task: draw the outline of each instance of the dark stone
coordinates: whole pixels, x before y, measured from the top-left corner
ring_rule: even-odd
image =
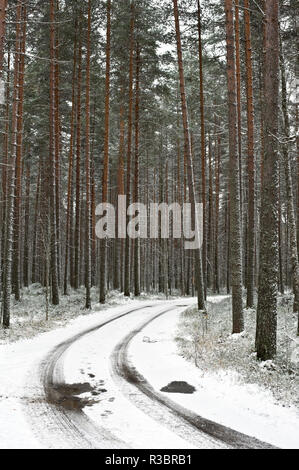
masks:
[[[186,382],[178,381],[174,381],[176,382],[172,382],[165,387],[164,386],[161,390],[162,392],[171,393],[191,394],[193,394],[196,390],[196,388]]]

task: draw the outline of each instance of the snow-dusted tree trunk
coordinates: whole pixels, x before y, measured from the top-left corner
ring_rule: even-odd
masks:
[[[185,82],[183,64],[182,48],[179,18],[178,7],[177,0],[173,0],[174,14],[176,33],[178,65],[180,85],[181,103],[184,137],[184,145],[187,168],[187,177],[190,195],[190,199],[194,212],[196,205],[196,195],[194,177],[193,161],[191,152],[191,148],[189,127],[188,116],[187,101],[185,87]],[[201,253],[198,248],[195,252],[196,285],[198,298],[198,306],[199,310],[205,310],[205,301],[204,288]]]
[[[25,197],[24,232],[24,239],[23,262],[23,281],[24,287],[29,287],[29,262],[30,264],[29,255],[29,243],[30,213],[30,200],[31,178],[31,173],[30,162],[25,162],[26,174],[26,188]]]
[[[13,246],[12,242],[13,230],[14,208],[15,178],[15,158],[16,154],[15,150],[17,139],[17,123],[18,93],[19,89],[18,87],[20,71],[20,63],[21,35],[22,31],[21,24],[23,1],[22,0],[18,0],[16,12],[16,35],[15,46],[14,69],[14,84],[13,101],[11,127],[11,150],[8,169],[6,173],[7,183],[7,192],[5,228],[5,238],[3,258],[3,295],[2,316],[3,314],[3,325],[6,329],[10,327],[11,294],[12,288],[11,282],[12,268],[12,250]]]
[[[263,178],[260,232],[260,257],[257,320],[256,345],[258,359],[265,360],[273,359],[277,349],[277,305],[278,283],[278,227],[279,177],[278,130],[279,70],[279,27],[278,23],[279,7],[277,0],[266,0],[265,5],[265,29],[264,86],[264,145]]]
[[[251,27],[250,20],[249,0],[245,0],[244,3],[245,41],[246,53],[245,52],[246,68],[246,73],[247,109],[247,141],[248,161],[247,165],[248,179],[248,222],[247,226],[248,248],[247,275],[247,307],[252,308],[254,304],[255,265],[255,165],[254,142],[254,114],[253,91],[253,80],[252,57]]]
[[[104,150],[104,164],[102,182],[102,202],[107,204],[108,200],[109,167],[109,140],[110,118],[110,74],[111,52],[111,0],[107,0],[107,17],[106,40],[106,71],[105,94],[105,127]],[[100,254],[100,303],[104,304],[106,301],[107,268],[107,243],[106,239],[102,239],[100,245],[101,245]]]
[[[82,26],[81,19],[78,20],[80,21],[79,34],[78,67],[77,80],[77,106],[76,129],[77,134],[76,137],[76,178],[75,201],[75,215],[74,238],[74,282],[73,282],[75,289],[79,289],[80,279],[80,242],[81,212],[81,123],[82,119],[81,108],[81,94],[82,72]]]
[[[206,219],[206,150],[205,109],[204,86],[203,62],[202,39],[202,32],[201,9],[200,0],[197,0],[198,30],[198,40],[199,62],[200,93],[200,105],[201,127],[201,201],[203,205],[203,241],[202,256],[203,274],[205,289],[206,291],[207,263],[207,254]]]
[[[295,297],[294,302],[294,312],[299,312],[299,268],[297,246],[297,239],[296,224],[292,177],[289,151],[290,127],[287,105],[287,94],[286,79],[284,59],[282,48],[282,40],[281,42],[280,58],[281,76],[282,102],[282,108],[284,124],[284,135],[285,141],[282,146],[283,160],[285,172],[288,213],[288,218],[290,238],[290,252],[293,276],[294,294]],[[298,324],[298,336],[299,334],[299,322]]]
[[[70,247],[71,237],[71,218],[73,217],[72,210],[73,177],[74,158],[74,154],[75,114],[75,83],[77,63],[77,20],[75,26],[75,38],[74,43],[73,64],[72,87],[72,103],[70,125],[70,141],[69,150],[68,173],[68,180],[67,203],[66,237],[65,252],[64,280],[64,295],[67,295],[68,288],[69,270]]]
[[[240,9],[239,0],[235,0],[235,51],[236,73],[236,85],[237,107],[237,121],[238,141],[237,150],[238,148],[239,168],[240,194],[240,200],[241,222],[241,230],[242,232],[243,209],[243,188],[242,167],[243,169],[242,160],[242,108],[241,85],[241,64],[240,41]]]
[[[54,0],[50,0],[50,5],[50,82],[50,104],[49,129],[50,127],[49,136],[49,155],[50,185],[49,189],[50,209],[51,243],[51,274],[52,296],[52,301],[53,305],[59,305],[59,294],[58,275],[57,242],[56,193],[56,185],[57,181],[55,169],[56,169],[55,162],[55,153],[56,143],[55,136],[56,132],[55,119],[56,114],[55,113],[56,104],[55,99],[55,69],[56,71],[55,63],[56,59],[55,48],[56,43],[55,40],[55,7]]]
[[[0,80],[2,76],[3,67],[4,49],[5,36],[6,28],[6,16],[7,0],[0,0]]]
[[[125,194],[124,181],[124,164],[125,142],[125,131],[124,108],[124,86],[122,82],[120,92],[121,98],[120,98],[119,121],[119,148],[118,167],[117,190],[117,195],[119,196]],[[115,266],[115,288],[120,288],[123,293],[124,287],[124,277],[123,273],[124,269],[124,240],[116,238],[116,243]],[[118,216],[117,219],[118,222]],[[117,228],[118,231],[118,225]]]
[[[23,150],[23,119],[24,97],[24,85],[25,63],[26,31],[26,22],[27,12],[26,5],[23,4],[22,12],[21,39],[19,69],[18,92],[17,119],[16,144],[15,150],[15,188],[14,211],[13,244],[13,255],[12,276],[15,299],[19,301],[21,300],[20,285],[21,281],[20,276],[20,255],[21,245],[20,241],[21,229],[21,210],[22,188],[22,178],[23,170],[22,166]]]
[[[91,309],[91,185],[90,178],[91,174],[90,169],[90,67],[91,45],[91,0],[88,0],[88,15],[87,38],[86,65],[86,111],[85,115],[86,123],[86,130],[85,137],[86,135],[85,148],[85,162],[86,184],[86,229],[85,274],[86,297],[85,308],[87,309]]]
[[[134,203],[139,203],[139,113],[140,91],[140,47],[137,41],[136,48],[136,68],[135,101],[135,154],[134,189],[134,198],[133,196]],[[140,239],[136,238],[134,241],[134,290],[135,296],[140,296],[141,289],[140,288]]]
[[[226,22],[227,44],[227,68],[228,90],[229,128],[229,145],[230,167],[230,179],[229,183],[230,189],[230,269],[232,292],[233,322],[233,333],[241,333],[244,329],[244,319],[242,295],[242,251],[241,228],[240,193],[239,163],[237,147],[237,98],[236,75],[235,48],[234,35],[233,4],[232,0],[225,0]]]
[[[132,132],[133,110],[133,83],[134,71],[133,67],[135,35],[134,33],[135,25],[135,12],[134,3],[132,0],[131,5],[131,12],[130,35],[130,49],[129,72],[129,102],[128,106],[129,110],[128,115],[128,120],[127,153],[127,175],[126,186],[127,208],[130,204],[131,200],[131,173],[132,141]],[[131,242],[130,238],[126,235],[125,244],[125,250],[124,273],[124,292],[125,296],[130,297],[131,283],[131,275],[130,271],[131,263],[130,257],[131,249]]]

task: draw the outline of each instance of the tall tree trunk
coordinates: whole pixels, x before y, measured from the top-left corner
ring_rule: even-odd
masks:
[[[37,283],[37,254],[38,236],[39,214],[40,204],[41,180],[42,164],[40,159],[39,166],[37,178],[36,189],[35,207],[34,216],[33,236],[32,255],[32,283]]]
[[[277,349],[277,305],[278,283],[278,193],[279,187],[278,180],[279,162],[277,137],[278,133],[278,109],[279,87],[279,27],[278,23],[279,11],[279,5],[277,0],[266,0],[265,5],[265,53],[264,76],[264,153],[261,219],[259,285],[257,319],[256,345],[258,359],[265,360],[273,359]]]
[[[219,133],[218,138],[217,150],[216,173],[216,190],[215,225],[215,242],[214,265],[214,291],[219,294],[220,293],[219,272],[219,226],[220,204],[220,176],[221,154],[221,137]]]
[[[213,215],[214,217],[213,210],[213,175],[212,152],[212,144],[211,137],[209,134],[209,153],[208,157],[209,163],[209,177],[208,200],[208,223],[207,246],[207,257],[208,261],[207,274],[207,284],[208,288],[212,288],[213,268]]]
[[[30,217],[30,194],[31,174],[30,163],[26,161],[25,165],[26,171],[26,181],[25,204],[25,208],[24,231],[24,243],[23,264],[23,281],[24,287],[29,287],[29,239]]]
[[[52,301],[53,305],[59,305],[59,295],[58,272],[57,245],[57,230],[56,207],[57,209],[56,200],[56,187],[55,158],[55,106],[55,64],[56,60],[55,53],[55,7],[54,0],[50,0],[50,118],[49,147],[50,185],[49,189],[50,195],[50,214],[51,236],[51,274],[52,296]]]
[[[251,32],[250,17],[249,0],[244,0],[245,43],[246,49],[246,68],[247,90],[247,117],[248,161],[248,224],[247,226],[248,240],[247,275],[247,279],[246,283],[247,287],[247,307],[251,309],[254,305],[255,266],[255,166],[254,143],[254,115],[253,92],[253,81],[252,58]]]
[[[17,118],[18,96],[18,88],[20,65],[21,37],[21,23],[23,2],[22,0],[18,0],[16,15],[16,34],[15,47],[14,70],[14,90],[11,126],[11,143],[10,164],[7,168],[7,195],[6,208],[5,231],[5,237],[3,261],[4,261],[3,272],[3,290],[2,309],[3,327],[7,330],[10,326],[11,295],[12,287],[11,283],[12,267],[12,243],[13,229],[14,207],[15,179],[15,161],[16,153],[15,149],[17,141]]]
[[[242,256],[241,225],[240,202],[240,191],[239,164],[237,146],[237,118],[236,105],[237,101],[236,90],[236,73],[235,54],[234,33],[233,10],[233,4],[232,0],[225,0],[227,43],[227,67],[228,89],[229,127],[229,146],[230,168],[230,260],[230,264],[232,292],[233,328],[233,333],[241,333],[244,329],[244,319],[242,295]]]
[[[4,50],[4,46],[6,30],[6,16],[7,0],[0,0],[0,80],[2,77],[3,68]]]
[[[23,146],[23,118],[24,96],[24,85],[25,63],[26,30],[26,21],[27,13],[25,4],[23,4],[21,20],[22,21],[21,44],[20,50],[21,54],[19,62],[18,98],[17,113],[17,125],[15,166],[15,198],[13,238],[13,258],[12,275],[15,298],[16,302],[21,300],[20,285],[20,255],[21,245],[20,241],[21,225],[21,209],[22,187],[22,168]]]
[[[290,127],[287,105],[287,94],[286,77],[284,59],[282,47],[282,41],[280,41],[281,45],[280,54],[281,82],[282,96],[282,107],[284,127],[284,133],[285,141],[282,146],[286,183],[287,202],[290,239],[290,253],[293,277],[294,295],[294,304],[293,308],[294,312],[299,313],[299,269],[297,245],[297,240],[296,223],[294,202],[292,176],[289,151]],[[298,323],[298,336],[299,334],[299,321]]]
[[[200,89],[200,105],[201,127],[201,201],[203,205],[203,239],[202,256],[203,276],[205,288],[205,295],[206,297],[207,274],[207,248],[206,225],[206,147],[205,124],[205,110],[204,87],[203,62],[202,43],[201,9],[200,0],[197,0],[198,28],[199,63]]]
[[[181,103],[182,111],[182,115],[184,134],[184,140],[185,154],[187,158],[187,169],[188,181],[192,211],[195,216],[196,196],[194,178],[193,161],[191,153],[190,135],[189,130],[188,116],[186,95],[185,88],[185,82],[183,64],[182,49],[180,28],[178,8],[177,0],[173,0],[174,14],[176,33],[178,64],[180,83]],[[205,302],[204,287],[202,269],[202,264],[201,253],[198,248],[195,252],[196,281],[198,300],[198,306],[199,310],[205,310]]]
[[[56,190],[56,229],[57,233],[56,237],[57,249],[57,265],[58,281],[58,285],[60,285],[61,272],[60,271],[61,245],[60,238],[60,223],[61,225],[60,216],[61,209],[60,207],[61,203],[60,184],[60,164],[61,166],[60,159],[60,99],[59,84],[60,78],[59,55],[59,39],[57,21],[57,15],[59,11],[59,0],[56,0],[56,10],[55,17],[56,21],[55,30],[55,86],[54,90],[55,96],[55,176],[56,182],[55,186]]]
[[[69,270],[69,266],[71,235],[71,218],[73,217],[72,210],[73,177],[74,155],[74,145],[75,123],[75,83],[77,63],[77,36],[76,34],[74,44],[73,65],[72,88],[72,107],[71,111],[70,134],[69,159],[68,166],[68,181],[67,204],[66,236],[65,253],[64,287],[64,295],[67,295],[68,288]],[[77,30],[77,20],[75,26],[75,30]]]
[[[127,177],[126,186],[127,208],[130,204],[131,198],[131,168],[132,146],[132,132],[133,110],[133,77],[134,73],[133,69],[134,49],[134,42],[135,14],[134,3],[132,0],[131,5],[131,12],[130,35],[130,54],[129,77],[129,102],[128,125],[127,152]],[[131,284],[130,273],[131,262],[130,261],[130,256],[131,248],[130,250],[131,241],[127,234],[126,236],[125,243],[125,254],[124,277],[124,292],[125,296],[130,297]],[[127,216],[127,223],[129,220]]]
[[[243,188],[242,171],[243,173],[242,164],[242,113],[241,90],[241,70],[240,47],[240,33],[239,10],[239,0],[235,0],[235,47],[236,55],[235,53],[236,67],[236,81],[237,89],[236,87],[237,99],[237,118],[238,140],[238,146],[239,168],[240,194],[240,200],[241,222],[241,233],[242,231],[243,209]]]
[[[80,238],[81,216],[81,92],[82,70],[82,24],[80,21],[79,34],[78,68],[77,87],[77,123],[76,150],[76,174],[75,207],[75,216],[74,239],[75,256],[74,257],[74,285],[75,289],[78,289],[80,284]]]
[[[5,240],[5,223],[6,217],[7,195],[7,174],[8,166],[9,150],[9,146],[10,112],[10,78],[11,74],[10,70],[11,58],[10,44],[8,48],[7,73],[6,95],[5,118],[5,126],[3,146],[3,157],[2,180],[2,194],[2,214],[1,237],[2,235],[1,244],[1,255],[2,267],[4,264],[4,259],[3,259]],[[1,276],[0,283],[2,280],[2,271]]]
[[[140,78],[140,48],[138,42],[136,45],[136,72],[135,99],[135,164],[134,187],[134,203],[139,203],[139,112]],[[135,296],[139,297],[141,292],[140,289],[140,239],[136,238],[134,241],[134,290]]]
[[[111,0],[107,0],[107,19],[106,42],[106,71],[105,94],[105,127],[104,150],[104,160],[103,177],[102,203],[108,203],[108,191],[109,169],[109,153],[110,111],[110,73],[111,51]],[[107,268],[107,239],[101,240],[100,281],[100,303],[104,304],[106,301]]]
[[[87,40],[86,65],[86,112],[85,116],[86,122],[86,135],[85,149],[86,155],[85,154],[86,163],[85,161],[86,183],[86,251],[85,266],[85,274],[86,296],[85,309],[91,309],[91,184],[90,179],[91,175],[90,166],[90,66],[91,44],[91,0],[88,0],[88,17]]]
[[[119,123],[120,127],[119,132],[119,148],[118,171],[118,196],[121,196],[125,194],[124,181],[124,164],[125,142],[125,132],[124,109],[124,87],[122,83],[120,93],[120,100]],[[116,281],[116,287],[118,283],[122,293],[124,289],[124,277],[123,273],[124,269],[124,258],[123,254],[124,250],[124,240],[117,238],[116,243],[117,250],[115,270],[119,274],[116,274],[115,279],[118,277],[118,282]],[[117,228],[118,231],[118,225]]]

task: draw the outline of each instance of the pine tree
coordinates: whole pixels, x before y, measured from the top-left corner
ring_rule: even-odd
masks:
[[[226,21],[227,43],[227,68],[228,90],[229,128],[230,186],[230,256],[231,260],[230,265],[230,270],[232,290],[233,324],[233,333],[241,333],[244,329],[244,319],[242,293],[242,276],[241,229],[240,196],[239,162],[237,148],[237,120],[236,105],[237,101],[236,72],[234,34],[233,11],[233,4],[231,0],[225,0]]]
[[[85,138],[86,136],[85,147],[85,152],[86,194],[86,213],[85,217],[86,221],[86,235],[85,272],[86,298],[85,305],[86,309],[91,309],[91,241],[90,237],[91,233],[91,183],[90,179],[91,175],[90,162],[90,66],[91,44],[91,0],[88,0],[88,15],[87,38],[86,68],[86,111],[85,115],[86,123]]]
[[[107,20],[106,43],[106,71],[105,94],[105,126],[104,149],[104,164],[102,182],[102,203],[108,203],[108,190],[109,168],[109,143],[110,121],[110,73],[111,51],[111,0],[107,0]],[[107,250],[106,239],[101,240],[100,279],[100,303],[106,303],[106,289],[107,267]]]
[[[265,360],[273,359],[277,350],[277,308],[278,274],[278,182],[279,159],[277,135],[278,131],[278,108],[279,86],[279,28],[278,24],[279,10],[278,0],[268,0],[265,4],[265,25],[264,32],[265,36],[264,91],[264,145],[263,178],[260,236],[260,260],[256,342],[258,359]]]
[[[186,99],[184,71],[183,67],[182,50],[180,29],[178,7],[177,0],[173,0],[174,14],[176,33],[178,64],[180,84],[182,115],[184,134],[184,143],[185,153],[187,160],[187,175],[190,194],[190,198],[193,212],[195,211],[196,203],[196,198],[194,178],[193,162],[191,152],[190,136],[189,129],[187,105]],[[195,251],[196,282],[198,297],[198,307],[201,311],[205,310],[204,289],[202,271],[202,262],[200,250],[199,249]]]
[[[6,330],[10,327],[11,305],[11,295],[12,287],[11,283],[12,267],[12,244],[13,228],[14,206],[15,178],[14,169],[15,171],[15,161],[17,137],[17,109],[19,96],[18,95],[20,75],[20,58],[22,30],[21,23],[23,8],[23,0],[18,0],[16,12],[16,36],[15,43],[14,66],[14,77],[13,100],[11,131],[11,144],[10,165],[7,169],[6,177],[8,182],[7,187],[6,198],[5,236],[3,262],[4,260],[2,287],[3,291],[2,310],[3,325]]]
[[[255,264],[255,165],[254,142],[254,115],[253,90],[252,50],[249,1],[250,0],[244,0],[244,7],[245,39],[246,55],[245,53],[246,61],[247,103],[247,111],[248,161],[248,215],[247,219],[248,247],[247,272],[247,279],[246,283],[247,287],[247,307],[251,309],[254,305]]]

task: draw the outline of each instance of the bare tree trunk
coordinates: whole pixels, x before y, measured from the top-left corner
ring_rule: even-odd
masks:
[[[73,66],[72,89],[72,107],[71,112],[70,135],[69,160],[68,167],[68,181],[67,204],[66,236],[65,255],[64,285],[64,295],[67,295],[68,288],[69,266],[71,235],[71,218],[73,217],[72,210],[72,206],[73,176],[74,154],[74,136],[75,128],[74,130],[75,118],[75,82],[77,62],[77,36],[76,34],[74,43]],[[75,26],[75,30],[77,30],[77,20]]]
[[[278,24],[279,10],[278,0],[266,0],[265,5],[265,53],[264,76],[264,153],[261,221],[259,285],[257,319],[256,347],[258,359],[265,360],[273,359],[277,349],[277,305],[278,283],[278,192],[279,188],[278,180],[279,162],[277,137],[278,133],[278,109],[279,87],[279,28]]]
[[[218,137],[216,171],[216,196],[215,219],[215,242],[214,265],[214,291],[219,294],[220,293],[219,272],[219,226],[220,204],[220,176],[221,154],[221,138],[220,133]]]
[[[58,284],[60,287],[61,277],[60,260],[61,256],[60,225],[61,224],[60,217],[61,208],[60,207],[61,203],[60,184],[60,126],[60,103],[59,80],[60,76],[59,57],[59,42],[58,27],[56,22],[55,29],[55,85],[54,89],[55,97],[55,176],[56,182],[55,186],[56,190],[56,229],[57,233],[56,237],[57,251],[57,264]],[[57,23],[57,15],[59,11],[59,0],[56,0],[56,14],[55,12],[56,21]]]
[[[135,102],[135,165],[134,188],[134,203],[139,203],[139,116],[140,82],[140,50],[138,42],[136,45],[136,69]],[[140,239],[136,238],[134,241],[134,290],[135,296],[139,297],[141,292],[140,289]]]
[[[14,69],[14,90],[12,116],[11,131],[12,136],[11,145],[10,165],[7,168],[7,195],[6,208],[5,231],[5,235],[4,254],[3,259],[4,263],[3,270],[3,302],[2,306],[3,322],[3,327],[7,330],[10,326],[11,295],[12,287],[11,283],[12,267],[12,243],[13,229],[14,207],[15,177],[14,173],[15,165],[15,149],[17,138],[17,116],[18,94],[18,87],[20,67],[21,33],[21,23],[23,2],[22,0],[18,0],[16,15],[16,31]]]
[[[134,72],[133,69],[134,47],[134,38],[135,18],[134,3],[132,0],[131,5],[131,13],[130,36],[130,54],[129,77],[129,103],[128,126],[128,135],[127,142],[128,140],[127,157],[127,177],[126,186],[127,208],[130,204],[131,198],[131,171],[132,137],[133,104],[133,76]],[[130,267],[131,267],[130,256],[131,248],[130,250],[131,241],[127,234],[126,236],[125,243],[125,254],[124,277],[124,292],[125,296],[130,297],[131,284]],[[127,217],[127,222],[129,221]]]
[[[208,288],[212,288],[213,270],[213,235],[214,237],[213,230],[213,190],[213,175],[212,152],[212,144],[211,137],[209,134],[209,153],[208,157],[209,165],[209,177],[208,182],[209,186],[208,191],[208,222],[207,245],[207,258],[208,262],[207,271],[207,284]]]
[[[24,287],[29,287],[29,239],[30,217],[30,187],[31,179],[30,162],[25,163],[26,167],[26,181],[25,204],[25,208],[24,231],[24,243],[23,264],[23,281]]]
[[[235,0],[235,47],[236,55],[235,53],[236,67],[236,81],[237,89],[236,87],[237,99],[237,118],[238,140],[238,146],[239,168],[240,194],[240,202],[241,224],[241,234],[242,232],[243,210],[243,195],[242,164],[242,113],[241,90],[241,71],[240,48],[240,33],[239,10],[239,0]]]
[[[293,274],[294,300],[294,304],[293,309],[295,313],[299,312],[299,269],[297,245],[297,240],[296,223],[294,202],[292,177],[290,159],[288,146],[290,138],[290,126],[287,105],[287,93],[286,80],[285,67],[282,46],[282,41],[280,41],[281,45],[280,56],[281,80],[282,96],[282,107],[284,126],[284,132],[285,142],[282,146],[282,151],[284,163],[286,183],[287,202],[288,212],[288,217],[290,236],[290,254]],[[299,334],[299,321],[298,323],[298,336]]]
[[[230,255],[232,295],[233,321],[233,333],[241,333],[244,329],[244,319],[242,293],[242,248],[241,225],[240,202],[240,191],[239,164],[237,148],[237,118],[236,105],[237,101],[236,88],[236,74],[233,15],[233,4],[232,0],[225,0],[227,43],[227,67],[228,89],[229,127],[229,145],[230,167]]]
[[[4,46],[6,30],[6,16],[7,0],[0,0],[0,79],[2,78],[3,66],[4,50]]]
[[[77,92],[77,121],[76,152],[76,179],[75,212],[74,242],[75,255],[74,256],[74,285],[75,289],[78,289],[80,284],[80,238],[81,216],[81,92],[82,70],[82,25],[80,22],[79,33],[79,40],[78,63]]]
[[[121,90],[119,118],[120,125],[119,144],[118,176],[118,196],[125,195],[124,180],[124,164],[125,142],[125,133],[124,110],[124,87],[122,83]],[[117,250],[115,266],[115,270],[118,274],[115,275],[115,286],[120,287],[120,289],[123,293],[124,287],[124,240],[117,238],[116,243],[116,250]]]
[[[205,124],[205,111],[204,88],[203,62],[202,45],[202,36],[201,15],[201,11],[200,0],[197,0],[198,28],[199,63],[200,87],[200,105],[201,127],[201,201],[203,205],[203,239],[202,256],[203,276],[205,288],[205,298],[206,296],[207,274],[207,247],[206,224],[206,147]]]
[[[40,200],[41,177],[41,171],[42,165],[40,159],[39,164],[39,166],[36,187],[36,192],[35,207],[34,218],[33,235],[32,258],[32,283],[36,283],[37,281],[37,261],[38,227],[39,220]]]
[[[111,0],[107,0],[107,20],[106,43],[106,73],[105,96],[105,128],[104,151],[103,187],[102,198],[103,203],[108,203],[108,190],[109,168],[109,135],[110,113],[110,73],[111,51]],[[107,268],[107,243],[106,239],[101,240],[100,280],[100,303],[104,304],[106,301]]]
[[[187,158],[187,163],[188,167],[187,170],[190,198],[193,210],[192,211],[195,216],[196,196],[194,179],[193,162],[191,152],[190,136],[189,129],[187,105],[185,87],[184,71],[183,66],[182,49],[180,29],[178,7],[177,0],[173,0],[174,14],[176,33],[178,65],[180,80],[180,88],[181,98],[182,114],[184,133],[185,154]],[[199,310],[205,310],[205,302],[204,287],[202,271],[202,264],[201,253],[198,248],[195,252],[195,258],[196,280],[198,300],[198,306]]]
[[[86,183],[86,251],[85,266],[85,274],[86,296],[85,309],[91,309],[91,242],[90,238],[91,234],[91,190],[90,178],[91,174],[90,169],[90,66],[91,44],[91,0],[88,0],[88,17],[87,40],[86,65],[86,113],[85,117],[86,121],[86,137],[85,148],[86,156],[85,154],[86,163],[85,161]]]
[[[50,185],[49,189],[50,193],[51,240],[51,274],[52,296],[52,301],[53,305],[59,305],[59,295],[58,272],[57,245],[57,233],[56,204],[56,184],[55,161],[55,91],[55,63],[56,59],[55,54],[55,9],[54,0],[50,0],[50,60],[51,58],[50,67],[50,131],[49,135],[50,143],[49,147]]]
[[[254,143],[254,115],[253,92],[252,51],[249,0],[244,0],[245,41],[246,49],[246,67],[247,89],[247,127],[248,149],[248,223],[247,227],[248,239],[247,276],[247,307],[251,309],[254,305],[255,266],[255,166]]]
[[[22,21],[21,44],[20,50],[21,54],[19,65],[18,95],[17,116],[17,125],[16,146],[15,150],[16,154],[15,161],[15,198],[13,238],[13,258],[12,275],[15,298],[16,302],[21,300],[20,285],[20,255],[21,245],[20,241],[21,225],[21,209],[22,187],[22,168],[23,146],[23,118],[24,96],[24,85],[25,63],[26,28],[26,20],[27,14],[26,5],[23,4],[21,20]]]

